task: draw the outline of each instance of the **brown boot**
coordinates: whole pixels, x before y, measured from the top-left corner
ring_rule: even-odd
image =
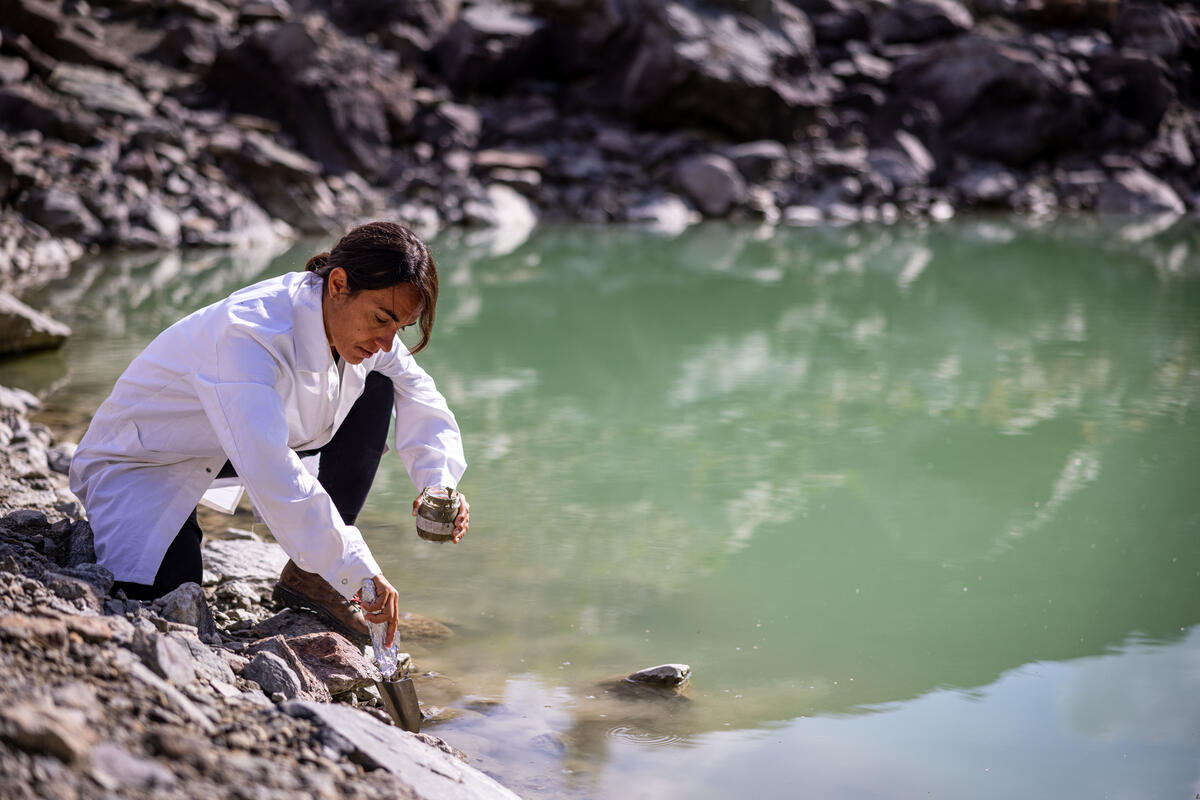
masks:
[[[313,611],[333,629],[355,643],[361,645],[370,644],[370,635],[364,616],[357,606],[348,601],[318,574],[304,571],[289,558],[273,590],[272,599],[281,605]]]

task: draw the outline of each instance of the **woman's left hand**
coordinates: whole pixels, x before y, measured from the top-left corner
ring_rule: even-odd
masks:
[[[453,532],[454,532],[453,543],[459,543],[469,528],[470,505],[466,497],[462,493],[458,493],[460,500],[459,512],[455,520]],[[412,507],[412,515],[415,517],[421,501],[421,495],[414,499]]]

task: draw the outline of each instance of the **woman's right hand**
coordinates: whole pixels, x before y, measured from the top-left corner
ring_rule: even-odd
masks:
[[[398,592],[387,580],[381,572],[372,578],[375,586],[375,603],[368,605],[362,604],[365,618],[371,623],[387,623],[387,628],[384,643],[384,647],[390,647],[393,643],[399,619],[398,602]]]

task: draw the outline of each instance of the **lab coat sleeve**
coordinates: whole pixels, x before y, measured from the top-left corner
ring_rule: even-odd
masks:
[[[380,355],[373,368],[391,378],[394,389],[395,427],[395,448],[417,489],[422,490],[427,487],[457,487],[467,466],[457,421],[431,377],[420,367],[397,337],[391,351]]]
[[[284,403],[275,383],[284,367],[278,362],[269,346],[256,340],[253,331],[234,329],[216,344],[215,368],[194,375],[195,389],[216,437],[244,483],[252,502],[284,550],[302,569],[318,573],[349,600],[365,580],[381,572],[358,528],[345,524],[328,494],[290,448]]]

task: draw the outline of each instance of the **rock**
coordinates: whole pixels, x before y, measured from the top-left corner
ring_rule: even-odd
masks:
[[[188,633],[176,632],[168,634],[169,637],[186,647],[193,661],[193,667],[198,676],[215,683],[235,684],[235,676],[229,664],[224,658],[196,637]]]
[[[980,206],[999,206],[1006,205],[1009,197],[1018,189],[1017,177],[1010,171],[1001,165],[989,163],[975,165],[968,172],[954,179],[953,186],[968,204]]]
[[[203,591],[197,583],[185,583],[154,602],[154,609],[165,619],[195,627],[200,637],[207,637],[217,632],[217,628]]]
[[[540,72],[547,55],[546,23],[538,18],[516,13],[500,5],[484,4],[466,7],[433,48],[432,55],[442,75],[450,86],[462,94],[476,91],[493,92],[505,89],[521,79]]]
[[[5,291],[0,291],[0,353],[28,353],[33,350],[51,350],[61,347],[71,333],[71,329],[48,315],[29,307]]]
[[[150,117],[155,109],[136,88],[130,84],[118,73],[95,67],[76,64],[59,63],[49,77],[49,84],[57,91],[77,98],[84,107],[94,111],[108,112],[128,117],[143,118]]]
[[[342,705],[323,705],[301,700],[291,700],[281,706],[283,712],[295,717],[311,720],[320,726],[322,743],[369,769],[382,769],[404,778],[411,788],[413,797],[443,800],[465,800],[477,798],[511,798],[515,800],[517,796],[497,782],[438,748],[431,747],[411,734],[377,720],[358,710]]]
[[[160,693],[164,702],[181,713],[202,731],[211,734],[215,729],[213,723],[189,698],[168,682],[141,663],[134,654],[127,650],[122,649],[117,651],[114,660],[116,668],[125,671],[134,679]]]
[[[83,567],[89,572],[95,572],[88,565],[95,564],[96,556],[94,549],[94,535],[89,523],[85,520],[76,520],[71,526],[67,558],[64,566],[70,568]],[[107,573],[108,578],[111,582],[112,574],[105,568],[97,567]],[[110,581],[103,593],[107,593],[112,584]]]
[[[103,613],[103,595],[90,582],[71,576],[53,572],[45,572],[41,579],[49,589],[62,599],[73,602],[78,601],[76,605],[97,614]]]
[[[134,755],[114,744],[105,742],[96,746],[92,752],[90,775],[104,789],[137,795],[173,787],[178,782],[176,776],[165,766],[151,759]]]
[[[246,540],[205,540],[203,547],[203,559],[205,564],[206,584],[234,578],[276,581],[288,559],[287,555],[277,543]]]
[[[1142,215],[1147,214],[1182,214],[1187,207],[1170,186],[1142,169],[1131,169],[1118,172],[1100,188],[1095,210],[1101,213]]]
[[[22,211],[32,220],[53,234],[72,238],[88,243],[98,241],[103,235],[103,226],[82,201],[78,194],[59,187],[51,187],[44,189],[36,189],[27,194],[22,202]]]
[[[715,154],[706,154],[687,158],[679,162],[675,169],[675,181],[706,216],[719,217],[726,215],[734,204],[742,199],[746,190],[744,181],[734,165],[728,158]]]
[[[314,633],[287,639],[288,644],[300,659],[329,690],[334,695],[369,686],[382,679],[377,668],[363,656],[362,652],[343,637],[333,633]]]
[[[56,96],[36,86],[27,83],[13,86],[0,86],[0,128],[16,131],[38,131],[44,135],[79,144],[87,143],[100,125],[100,118],[90,112],[81,109],[74,112]]]
[[[1169,106],[1176,99],[1176,93],[1160,61],[1135,53],[1105,53],[1097,56],[1090,61],[1086,77],[1096,96],[1097,101],[1106,112],[1106,118],[1092,133],[1092,138],[1102,145],[1145,142],[1153,138]]]
[[[259,684],[268,696],[278,693],[288,698],[298,697],[303,690],[300,679],[282,658],[272,652],[263,651],[256,654],[243,669],[242,676]]]
[[[7,85],[17,84],[21,82],[27,77],[29,70],[28,63],[22,59],[0,56],[0,86]]]
[[[133,634],[132,647],[146,665],[161,677],[174,684],[181,686],[191,683],[196,677],[190,653],[185,646],[168,636],[139,629]]]
[[[883,43],[910,42],[921,42],[931,39],[955,35],[970,30],[974,23],[971,13],[958,0],[906,0],[888,7],[874,19],[873,25],[876,34]]]
[[[676,687],[682,685],[690,679],[692,671],[689,665],[683,664],[666,664],[643,669],[630,674],[626,679],[631,682],[647,685],[667,687]]]
[[[768,140],[747,142],[725,148],[721,151],[721,155],[731,160],[736,166],[741,175],[748,181],[755,182],[781,178],[790,166],[787,149],[782,143]]]
[[[85,641],[98,643],[113,640],[122,643],[131,642],[134,632],[134,626],[123,616],[92,616],[64,615],[63,620],[69,631],[79,634]]]
[[[1114,39],[1119,46],[1159,57],[1169,62],[1179,57],[1181,51],[1190,39],[1194,46],[1198,32],[1181,12],[1162,3],[1152,2],[1127,2],[1118,4],[1113,30]]]
[[[87,724],[86,715],[77,709],[59,707],[45,701],[27,701],[0,708],[0,737],[20,748],[33,753],[47,753],[67,763],[77,763],[85,760],[98,737]]]
[[[282,636],[273,636],[253,643],[246,648],[245,653],[249,656],[265,652],[273,654],[281,660],[298,679],[299,694],[284,695],[290,697],[298,696],[320,702],[331,702],[332,697],[327,687],[308,667],[299,657]],[[243,676],[253,680],[258,680],[245,671],[251,668],[249,663],[243,670]],[[274,690],[269,690],[266,694],[271,695]]]
[[[371,180],[382,176],[388,165],[393,126],[398,130],[411,121],[414,109],[411,100],[412,74],[395,71],[366,46],[346,37],[335,28],[314,19],[310,25],[296,20],[275,26],[259,24],[239,44],[219,52],[204,80],[209,90],[222,95],[233,109],[274,119],[299,143],[301,149],[332,173],[356,172]]]
[[[65,649],[68,641],[66,625],[59,619],[21,614],[0,615],[0,637],[33,642],[40,646],[55,649]]]
[[[291,638],[308,634],[330,632],[329,626],[313,613],[303,610],[288,608],[254,625],[251,632],[261,638],[280,636]]]
[[[562,81],[575,83],[574,99],[598,110],[632,118],[650,125],[672,128],[694,124],[722,129],[747,140],[761,138],[792,140],[808,110],[829,103],[832,83],[818,68],[812,31],[805,15],[790,4],[773,3],[754,9],[724,10],[697,3],[640,3],[626,7],[600,3],[586,4],[563,19],[561,9],[544,3],[551,22],[552,70]]]
[[[678,195],[657,193],[626,209],[626,219],[630,222],[642,224],[652,230],[668,235],[678,235],[691,225],[701,221],[701,216],[684,202]]]
[[[73,442],[63,442],[56,445],[48,451],[47,455],[50,468],[55,472],[65,475],[69,474],[70,463],[77,448],[77,444]],[[3,306],[3,296],[0,294],[0,306]]]
[[[898,90],[893,100],[926,101],[938,110],[941,131],[952,145],[970,153],[1018,166],[1052,153],[1077,140],[1087,128],[1095,100],[1085,85],[1071,79],[1072,66],[1056,54],[1038,51],[1020,42],[998,40],[971,34],[940,45],[930,46],[898,65],[893,75],[893,86]]]

